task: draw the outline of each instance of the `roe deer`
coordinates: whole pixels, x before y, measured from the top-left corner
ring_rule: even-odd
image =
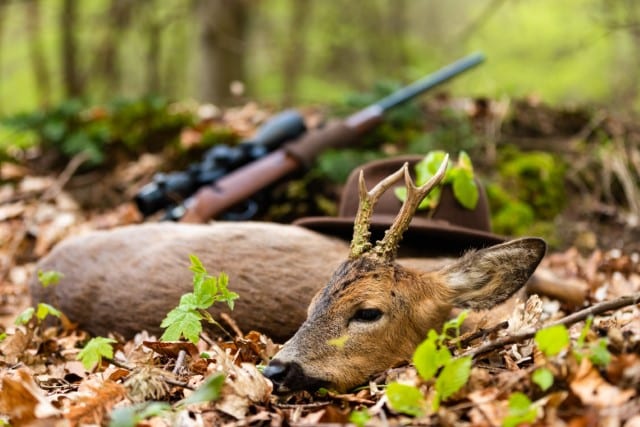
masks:
[[[453,263],[433,272],[424,272],[401,266],[395,261],[399,242],[420,202],[443,177],[448,163],[446,158],[436,175],[423,186],[416,187],[409,174],[407,164],[377,184],[371,191],[367,190],[362,171],[359,182],[360,204],[356,215],[349,257],[335,271],[325,287],[316,294],[309,307],[307,318],[297,332],[276,355],[263,372],[274,384],[274,391],[281,393],[323,386],[345,391],[364,382],[373,375],[410,359],[417,345],[425,338],[429,329],[440,327],[453,307],[466,307],[474,309],[488,309],[506,300],[524,285],[544,256],[547,244],[540,238],[523,238],[469,253]],[[404,176],[407,196],[394,222],[374,247],[370,242],[370,225],[373,209],[380,196]]]
[[[132,225],[106,231],[97,231],[67,239],[56,246],[53,251],[39,261],[37,268],[44,271],[53,270],[63,274],[59,284],[43,288],[34,275],[31,281],[31,292],[34,302],[45,301],[57,307],[74,322],[93,334],[100,335],[115,332],[129,338],[144,329],[156,335],[161,332],[159,325],[166,314],[179,303],[181,295],[192,291],[191,273],[188,269],[188,254],[196,254],[211,274],[226,272],[229,276],[229,288],[240,295],[232,313],[222,304],[213,305],[211,312],[218,321],[221,311],[230,314],[244,332],[257,329],[280,343],[290,339],[306,318],[306,309],[315,293],[329,280],[333,271],[348,256],[348,243],[298,226],[256,222],[215,222],[209,225],[164,222]],[[399,261],[418,268],[427,268],[442,263],[437,259],[419,258]]]

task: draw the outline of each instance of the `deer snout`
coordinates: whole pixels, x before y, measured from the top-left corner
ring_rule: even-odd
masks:
[[[329,383],[323,380],[306,375],[302,367],[296,362],[284,362],[274,358],[263,371],[263,375],[273,382],[275,393],[280,394],[302,390],[315,390]]]

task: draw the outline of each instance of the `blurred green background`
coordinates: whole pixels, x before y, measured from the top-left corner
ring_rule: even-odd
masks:
[[[225,105],[242,102],[247,97],[276,105],[326,103],[343,99],[345,93],[366,89],[379,80],[411,81],[471,51],[481,50],[489,57],[486,65],[449,85],[454,94],[485,95],[493,98],[531,96],[553,103],[598,103],[620,111],[640,108],[638,97],[640,54],[640,2],[633,0],[363,0],[4,0],[0,2],[0,115],[56,104],[69,97],[82,97],[91,103],[108,101],[116,96],[137,97],[150,93],[164,95],[173,100],[190,98]],[[229,94],[232,81],[243,82],[235,85],[236,97]]]

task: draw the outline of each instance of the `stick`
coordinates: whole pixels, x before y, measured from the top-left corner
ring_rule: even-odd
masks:
[[[531,338],[540,330],[551,326],[562,325],[567,326],[578,322],[584,320],[588,317],[598,315],[611,310],[617,310],[624,307],[640,303],[640,292],[634,294],[607,301],[591,306],[560,319],[538,328],[530,328],[517,334],[499,338],[486,344],[462,353],[458,356],[471,356],[475,358],[480,355],[484,354],[506,345],[516,343]]]

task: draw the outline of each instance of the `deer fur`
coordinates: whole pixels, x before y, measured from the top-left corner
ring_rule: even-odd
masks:
[[[282,343],[293,336],[306,317],[306,309],[315,293],[326,283],[337,266],[348,256],[348,243],[297,226],[255,222],[216,222],[209,225],[202,225],[164,222],[133,225],[105,231],[96,231],[67,239],[55,247],[52,252],[39,261],[37,270],[62,272],[63,276],[58,285],[43,288],[34,275],[30,285],[33,302],[47,302],[55,306],[80,327],[96,335],[106,335],[111,331],[129,338],[143,329],[155,334],[161,333],[160,324],[165,315],[179,303],[182,294],[192,291],[192,273],[188,270],[189,254],[197,255],[211,274],[226,272],[229,276],[229,288],[240,295],[232,312],[222,304],[216,304],[210,311],[219,322],[222,311],[230,314],[244,332],[257,330]],[[441,261],[425,258],[402,260],[410,265],[426,268]]]

